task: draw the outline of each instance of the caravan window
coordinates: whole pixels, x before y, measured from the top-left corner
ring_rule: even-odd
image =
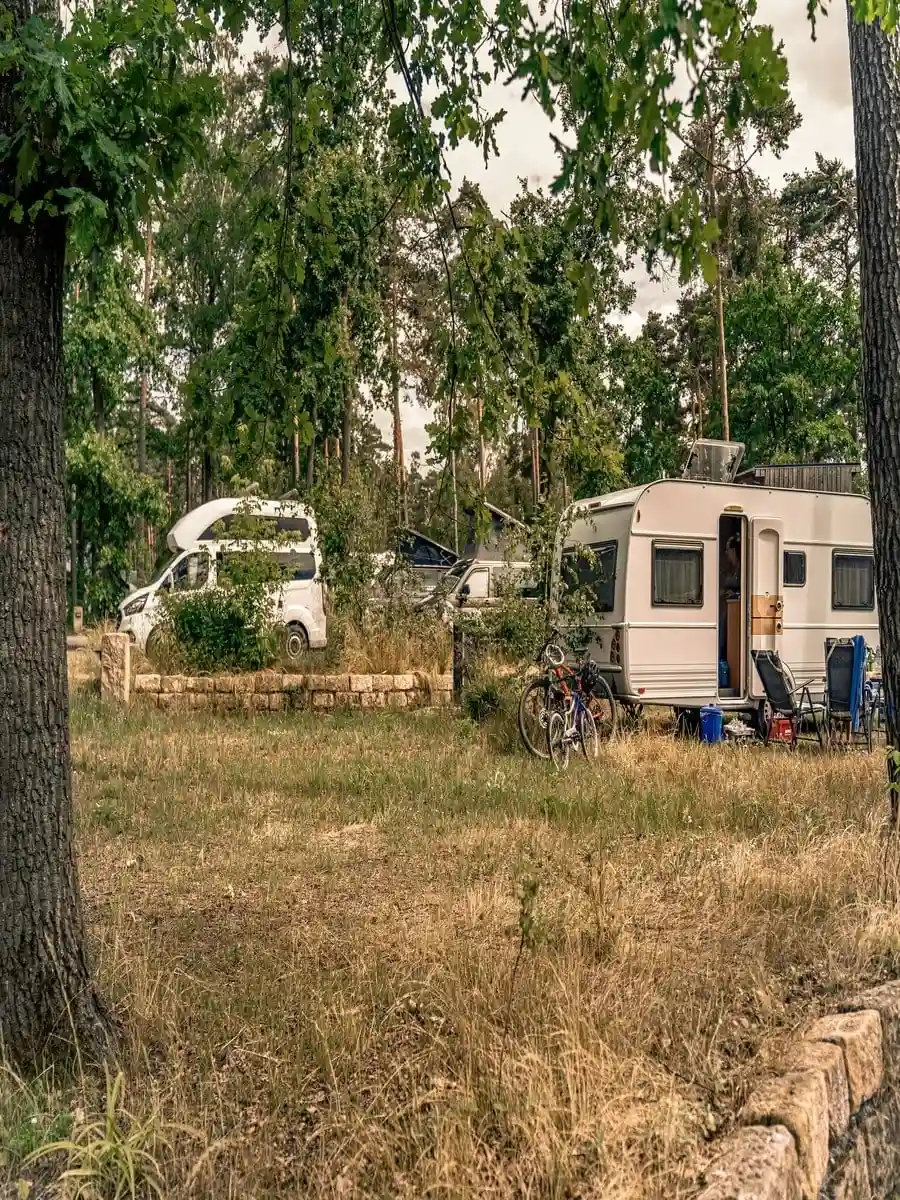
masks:
[[[654,542],[652,550],[652,602],[654,606],[703,607],[703,547],[667,544]]]
[[[806,553],[802,551],[784,551],[784,558],[783,573],[785,587],[805,587],[807,576]]]
[[[564,553],[561,567],[564,582],[570,593],[585,589],[592,595],[594,612],[607,613],[614,611],[615,601],[615,585],[618,543],[614,540],[587,546],[569,549]]]
[[[874,567],[874,557],[869,554],[857,554],[834,551],[832,559],[832,608],[838,610],[873,611],[875,606]]]

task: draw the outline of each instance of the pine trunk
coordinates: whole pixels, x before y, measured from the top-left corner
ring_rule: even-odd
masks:
[[[108,1017],[94,990],[86,946],[74,852],[69,749],[66,656],[64,453],[63,448],[62,301],[66,230],[60,220],[17,226],[7,220],[0,229],[0,1040],[6,1053],[26,1061],[54,1039],[71,1040],[73,1032],[87,1051],[104,1053],[109,1045]]]
[[[892,747],[900,746],[898,711],[900,700],[900,41],[896,35],[887,36],[878,23],[858,24],[850,13],[850,54],[853,95],[859,208],[862,351],[861,389],[865,418],[874,532],[876,586],[878,595],[882,665],[887,704],[888,733]],[[891,805],[896,823],[896,795]]]
[[[141,369],[139,404],[138,443],[137,448],[138,470],[142,475],[147,471],[146,433],[149,392],[149,366],[145,359]],[[143,307],[145,321],[149,322],[151,303],[151,288],[153,261],[153,229],[151,221],[147,220],[143,290]],[[146,357],[148,348],[145,344],[144,351]]]

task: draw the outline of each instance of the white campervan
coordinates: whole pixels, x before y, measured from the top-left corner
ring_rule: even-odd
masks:
[[[751,658],[752,650],[776,649],[798,682],[823,679],[825,668],[825,640],[862,634],[872,646],[878,639],[870,501],[862,495],[759,486],[707,479],[685,478],[664,480],[573,504],[561,521],[555,567],[555,593],[558,598],[565,583],[584,586],[591,601],[587,623],[590,650],[617,698],[628,704],[649,703],[690,710],[716,702],[725,710],[760,710],[765,695]]]
[[[170,592],[184,592],[215,586],[221,556],[240,552],[251,544],[240,538],[241,521],[261,519],[272,523],[272,542],[252,542],[252,546],[265,548],[289,573],[288,581],[276,590],[276,620],[287,629],[287,651],[295,656],[308,647],[319,648],[326,646],[326,619],[320,556],[314,512],[296,502],[224,497],[207,503],[182,516],[166,537],[171,556],[161,567],[150,584],[129,594],[119,607],[118,629],[129,634],[138,647],[145,650],[160,622],[162,597]]]

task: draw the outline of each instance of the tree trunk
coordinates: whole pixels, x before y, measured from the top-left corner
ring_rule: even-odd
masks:
[[[186,439],[185,468],[185,512],[191,511],[193,504],[192,471],[192,452],[190,431],[187,432]]]
[[[723,437],[724,441],[730,441],[730,428],[728,382],[728,370],[725,335],[724,304],[721,264],[721,256],[716,253],[717,271],[716,283],[717,303],[719,371],[721,394]]]
[[[395,483],[397,493],[398,519],[400,525],[405,527],[408,523],[408,517],[406,496],[405,461],[402,423],[400,379],[396,258],[392,257],[391,295],[390,352],[390,375],[393,421],[393,448]]]
[[[341,441],[340,445],[342,486],[349,482],[352,449],[351,442],[354,405],[355,377],[352,349],[350,341],[348,304],[346,294],[342,300],[341,319],[341,341],[345,364],[344,388]]]
[[[93,407],[95,431],[99,434],[104,434],[106,425],[106,410],[103,384],[98,371],[92,367],[91,374]]]
[[[0,1037],[5,1052],[22,1061],[41,1051],[51,1038],[70,1039],[73,1033],[89,1053],[105,1053],[110,1045],[109,1018],[94,989],[86,945],[74,851],[69,751],[66,649],[64,456],[63,447],[62,302],[66,231],[61,220],[18,226],[7,220],[0,225],[0,661]],[[0,127],[10,128],[3,110],[5,97],[0,90]]]
[[[76,499],[75,489],[73,487],[72,495],[71,539],[70,548],[70,566],[71,604],[74,620],[74,611],[78,604],[78,529]]]
[[[541,497],[541,470],[540,447],[540,428],[536,426],[531,429],[531,464],[532,486],[532,498],[535,508],[539,505]]]
[[[307,489],[312,490],[315,480],[315,456],[318,426],[318,405],[314,400],[311,418],[313,430],[312,438],[308,447],[306,467],[306,481]]]
[[[141,372],[137,454],[138,470],[142,475],[147,469],[146,444],[146,430],[149,390],[149,369],[145,358]],[[153,228],[149,217],[147,223],[143,291],[143,305],[145,321],[149,321],[153,256]],[[146,355],[148,348],[145,344],[144,350]]]
[[[201,462],[202,486],[202,499],[203,503],[209,502],[213,497],[213,464],[212,455],[209,449],[204,449]]]
[[[480,396],[477,401],[477,407],[476,411],[477,417],[479,436],[479,485],[482,498],[486,495],[486,448],[483,430],[483,403]]]
[[[298,417],[295,415],[293,419],[292,450],[293,480],[295,487],[299,486],[301,478],[300,453],[300,444],[298,424]]]
[[[889,742],[900,748],[900,564],[900,41],[896,35],[887,36],[879,24],[858,24],[850,13],[850,56],[854,111],[859,214],[862,347],[862,396],[865,418],[874,532],[875,570]],[[897,788],[891,788],[891,812],[895,827],[898,814]],[[899,771],[891,766],[891,782],[897,783]]]

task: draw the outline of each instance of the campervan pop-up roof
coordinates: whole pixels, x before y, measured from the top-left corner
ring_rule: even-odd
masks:
[[[192,510],[179,519],[167,535],[167,543],[172,553],[220,540],[216,526],[223,527],[226,535],[228,527],[235,515],[278,519],[281,531],[293,534],[298,541],[307,541],[315,536],[315,524],[313,512],[295,501],[268,500],[244,497],[232,497],[210,501]]]

